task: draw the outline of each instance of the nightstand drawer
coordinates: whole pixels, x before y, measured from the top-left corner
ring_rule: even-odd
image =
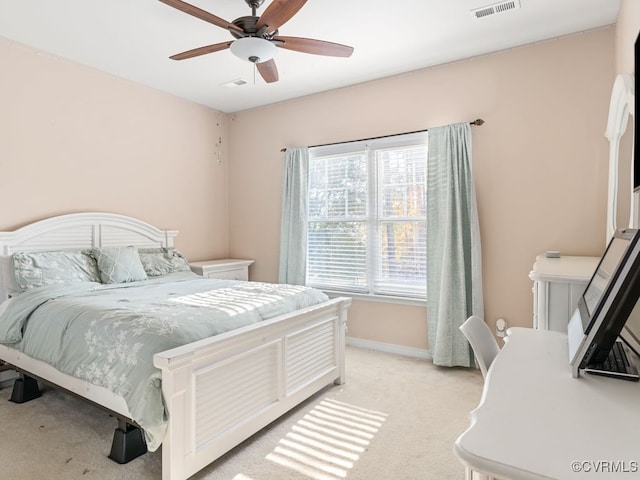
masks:
[[[248,270],[249,266],[255,262],[253,260],[231,259],[222,259],[220,260],[215,260],[196,262],[191,262],[190,265],[192,271],[197,274],[207,278],[211,278],[237,280],[247,281],[249,279]]]
[[[227,279],[234,280],[241,280],[248,281],[248,268],[241,268],[243,269],[221,270],[219,271],[217,270],[204,273],[201,275],[207,278]]]

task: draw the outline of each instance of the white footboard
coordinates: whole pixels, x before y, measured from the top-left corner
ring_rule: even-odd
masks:
[[[316,306],[155,355],[153,364],[162,370],[163,394],[169,414],[168,431],[162,444],[163,480],[186,479],[328,384],[344,382],[344,356],[346,311],[351,299],[338,298]]]

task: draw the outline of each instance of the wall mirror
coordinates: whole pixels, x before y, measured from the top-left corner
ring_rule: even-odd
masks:
[[[633,165],[634,105],[634,75],[622,74],[617,76],[612,92],[606,134],[610,144],[609,149],[609,178],[608,193],[606,241],[610,239],[616,229],[630,226],[638,227],[638,194],[633,194]]]

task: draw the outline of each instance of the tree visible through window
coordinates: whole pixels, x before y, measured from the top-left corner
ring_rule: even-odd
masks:
[[[395,136],[364,142],[355,142],[310,149],[309,219],[307,284],[321,289],[379,295],[426,297],[426,137],[426,133]]]

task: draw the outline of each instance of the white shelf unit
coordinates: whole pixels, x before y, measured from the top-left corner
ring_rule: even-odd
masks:
[[[566,333],[568,323],[580,297],[597,266],[600,257],[576,256],[562,256],[558,258],[548,258],[543,254],[537,256],[531,272],[528,277],[534,281],[533,290],[533,325],[535,329],[560,331]]]

